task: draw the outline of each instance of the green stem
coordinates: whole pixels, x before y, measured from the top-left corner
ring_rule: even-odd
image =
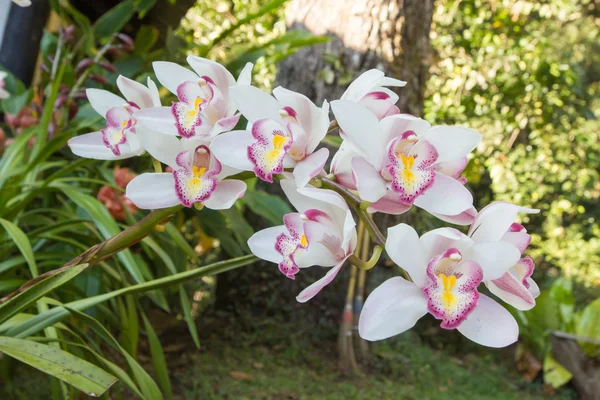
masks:
[[[153,157],[152,158],[153,166],[156,173],[162,173],[162,166],[159,160],[158,160]]]
[[[383,246],[378,245],[374,247],[371,257],[367,262],[363,261],[353,253],[349,258],[349,261],[359,269],[367,271],[371,269],[376,265],[380,258],[383,250]]]

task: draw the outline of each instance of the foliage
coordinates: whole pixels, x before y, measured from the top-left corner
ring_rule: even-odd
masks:
[[[426,105],[425,118],[434,122],[463,124],[479,130],[485,135],[477,156],[471,162],[467,176],[475,193],[542,209],[539,217],[531,217],[534,253],[538,265],[547,268],[552,266],[588,285],[598,285],[600,281],[600,228],[599,224],[600,172],[597,120],[600,116],[598,44],[597,4],[592,1],[551,0],[547,1],[507,0],[501,2],[490,0],[446,0],[438,4],[432,29],[433,46],[436,52]]]

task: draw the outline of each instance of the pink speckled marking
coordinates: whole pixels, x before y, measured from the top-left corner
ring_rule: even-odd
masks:
[[[273,174],[282,173],[284,169],[283,165],[283,161],[293,143],[293,139],[288,129],[272,119],[258,119],[252,126],[251,132],[256,141],[246,149],[248,158],[254,166],[253,170],[260,179],[269,182],[273,182]],[[282,136],[288,139],[283,146],[279,155],[271,163],[267,158],[267,154],[274,149],[274,143],[273,141],[275,136]]]
[[[105,115],[106,121],[106,127],[101,130],[102,134],[102,140],[105,146],[111,150],[115,156],[120,156],[121,152],[119,146],[125,144],[127,141],[127,135],[130,133],[135,133],[136,120],[131,117],[134,112],[139,110],[139,108],[134,102],[128,102],[122,107],[114,107],[109,109]]]
[[[182,204],[186,207],[191,207],[194,203],[206,201],[216,189],[218,182],[216,177],[221,171],[222,167],[219,161],[213,157],[208,147],[204,145],[200,145],[193,151],[182,152],[177,155],[176,162],[180,168],[172,172],[175,179],[175,191]],[[197,181],[194,181],[193,167],[199,168],[207,168],[200,177],[196,177]]]
[[[200,80],[205,82],[201,85],[199,82],[187,81],[179,85],[177,89],[178,102],[172,102],[171,111],[175,119],[175,125],[180,136],[187,138],[195,136],[196,132],[196,128],[202,125],[204,118],[203,111],[211,102],[214,97],[214,83],[210,78],[203,76]],[[194,118],[189,118],[187,114],[195,112]],[[201,100],[200,104],[195,104],[197,98]]]

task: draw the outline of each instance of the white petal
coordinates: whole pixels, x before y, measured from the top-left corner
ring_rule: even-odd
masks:
[[[129,139],[130,147],[120,145],[121,155],[117,156],[108,148],[104,144],[102,138],[102,132],[98,131],[74,137],[68,141],[68,145],[73,153],[74,154],[81,157],[102,160],[121,160],[142,154],[144,150],[136,139],[132,137]]]
[[[443,221],[453,224],[465,226],[463,225],[470,225],[475,219],[477,215],[477,210],[473,207],[468,209],[457,215],[452,215],[452,216],[436,213],[431,212],[429,213]]]
[[[458,181],[445,175],[439,173],[435,173],[434,184],[421,195],[417,197],[414,203],[417,206],[424,209],[429,212],[448,215],[457,215],[473,206],[473,198],[470,192]]]
[[[187,58],[188,63],[200,77],[203,76],[207,76],[212,79],[225,98],[228,98],[229,94],[229,87],[237,84],[236,81],[230,72],[225,67],[218,63],[204,58],[189,55]]]
[[[393,139],[408,131],[413,131],[420,139],[429,130],[430,125],[426,120],[407,114],[398,114],[389,116],[382,119],[379,124],[383,138],[382,142],[384,142],[386,146]]]
[[[388,77],[384,77],[379,81],[379,85],[381,86],[402,87],[406,86],[407,82],[397,79]]]
[[[315,266],[330,267],[334,266],[340,261],[333,252],[338,253],[337,249],[327,247],[322,243],[324,239],[330,243],[342,243],[342,238],[329,226],[317,222],[309,221],[304,224],[304,232],[309,244],[307,249],[298,249],[294,255],[294,259],[300,268]],[[333,240],[330,238],[336,238]]]
[[[329,156],[329,149],[323,148],[308,156],[301,161],[299,161],[293,171],[294,178],[298,187],[304,187],[310,180],[321,172]]]
[[[215,210],[222,210],[231,208],[235,202],[237,200],[243,197],[247,188],[245,182],[233,179],[231,180],[226,180],[219,182],[215,190],[207,200],[203,202],[206,207]]]
[[[481,293],[476,307],[456,329],[469,339],[481,345],[489,347],[498,348],[506,347],[515,342],[518,338],[519,329],[516,321],[512,315],[498,303]]]
[[[242,70],[239,75],[237,80],[237,84],[240,85],[250,85],[251,83],[251,75],[254,64],[249,62],[248,62]]]
[[[247,148],[255,141],[252,135],[249,131],[231,131],[231,132],[220,134],[214,138],[210,146],[210,150],[214,153],[216,158],[222,163],[231,167],[241,170],[252,171],[254,166],[249,159],[247,153]]]
[[[469,235],[476,241],[496,241],[501,239],[503,235],[507,232],[510,226],[515,220],[519,212],[531,214],[539,213],[539,210],[522,207],[506,202],[494,202],[481,210],[469,230]]]
[[[441,254],[445,251],[451,248],[456,248],[464,255],[474,244],[470,238],[456,229],[452,228],[439,228],[428,232],[421,236],[420,241],[423,247],[425,258],[428,261],[434,257]]]
[[[363,73],[352,82],[350,84],[340,99],[355,102],[357,102],[375,87],[380,85],[380,82],[385,76],[384,72],[376,69],[372,69]]]
[[[371,341],[382,340],[402,333],[412,328],[417,321],[427,313],[427,299],[422,290],[413,283],[407,281],[400,277],[395,277],[386,281],[371,293],[364,304],[359,321],[359,333],[362,338]]]
[[[153,107],[138,111],[134,114],[134,118],[141,124],[151,129],[164,134],[175,136],[179,134],[175,124],[176,122],[171,110],[171,107],[165,106],[161,107]]]
[[[325,276],[323,277],[306,288],[296,297],[296,300],[301,303],[306,302],[311,299],[315,296],[327,285],[336,277],[338,273],[345,263],[346,259],[344,259],[335,266],[329,269]]]
[[[197,82],[199,78],[195,73],[184,67],[172,62],[157,61],[152,64],[158,81],[172,93],[176,95],[178,86],[187,81]]]
[[[285,126],[286,125],[283,121],[279,113],[281,107],[277,100],[265,92],[255,87],[247,85],[235,86],[230,88],[230,95],[237,108],[249,122],[253,122],[259,119],[270,118]]]
[[[382,135],[379,129],[379,122],[376,116],[371,111],[359,104],[344,100],[336,100],[331,103],[332,110],[337,121],[344,133],[360,150],[365,152],[368,161],[378,170],[382,168],[384,161],[384,153],[386,144],[382,142]]]
[[[521,255],[518,249],[513,245],[507,242],[480,242],[474,244],[467,252],[462,255],[464,259],[475,261],[479,264],[483,272],[483,281],[498,279],[519,261]]]
[[[283,257],[275,248],[276,238],[282,233],[286,233],[288,229],[283,225],[280,226],[270,227],[253,234],[248,241],[248,245],[252,253],[258,257],[269,262],[278,263],[282,261]]]
[[[103,117],[105,117],[107,112],[110,108],[117,107],[122,107],[126,102],[124,99],[108,91],[99,89],[90,88],[86,90],[86,95],[93,109],[99,114]]]
[[[423,138],[430,142],[437,150],[439,155],[437,163],[452,161],[458,158],[463,157],[470,153],[481,141],[482,135],[478,132],[474,130],[457,126],[434,126],[426,132]]]
[[[410,226],[402,223],[394,227],[388,228],[388,235],[385,246],[389,256],[394,262],[408,273],[415,284],[420,288],[424,287],[427,281],[426,269],[428,260],[425,257],[425,252],[416,231]]]
[[[147,85],[151,93],[152,99],[153,99],[153,103],[152,107],[160,107],[161,105],[160,94],[155,82],[149,77],[147,79]]]
[[[180,140],[173,136],[163,134],[150,129],[145,126],[139,126],[136,130],[136,134],[140,141],[143,148],[153,157],[163,163],[175,169],[178,168],[176,162],[176,158],[179,153],[183,151]]]
[[[387,189],[386,181],[383,179],[378,171],[362,157],[354,157],[351,162],[353,174],[357,187],[361,199],[371,202],[375,202],[377,201],[386,195]]]
[[[132,201],[136,206],[142,209],[156,209],[165,208],[180,204],[180,201],[175,191],[175,185],[174,178],[172,173],[146,173],[136,177],[127,185],[126,192],[126,197]]]
[[[517,277],[509,272],[507,272],[501,277],[501,281],[498,280],[486,282],[486,285],[490,292],[508,304],[514,307],[518,310],[526,311],[532,309],[536,304],[535,299],[531,292],[527,289]],[[501,286],[497,286],[500,282]]]
[[[132,102],[142,109],[152,107],[154,106],[154,99],[152,93],[149,88],[138,82],[125,77],[120,74],[116,82],[119,89],[127,101]]]

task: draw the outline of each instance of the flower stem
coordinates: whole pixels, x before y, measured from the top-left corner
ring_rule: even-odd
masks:
[[[161,161],[159,161],[153,157],[152,158],[153,166],[156,173],[162,173],[162,166],[160,162]]]
[[[379,260],[383,250],[383,246],[377,245],[373,248],[373,252],[370,259],[367,261],[363,261],[353,253],[349,258],[349,261],[354,265],[360,269],[366,271],[372,269],[376,265]]]

